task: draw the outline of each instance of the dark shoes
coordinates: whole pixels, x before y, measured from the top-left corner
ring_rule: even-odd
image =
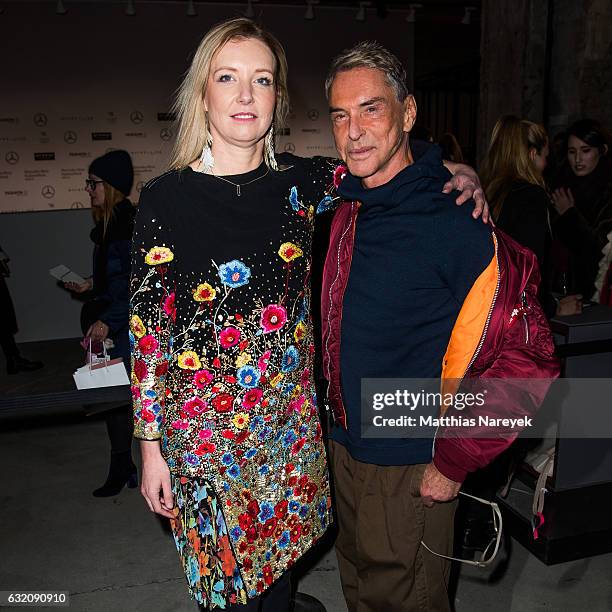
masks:
[[[91,493],[95,497],[107,497],[114,496],[120,493],[124,486],[131,488],[137,487],[138,482],[136,466],[132,463],[130,452],[120,453],[111,453],[111,460],[108,475],[105,484]]]
[[[31,372],[42,368],[44,364],[39,361],[31,361],[19,355],[7,358],[7,374],[12,375],[19,373],[20,371],[25,372]]]

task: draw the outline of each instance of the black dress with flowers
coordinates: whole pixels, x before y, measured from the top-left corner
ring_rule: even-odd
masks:
[[[176,505],[172,528],[191,592],[198,602],[212,608],[243,602],[263,592],[321,536],[330,522],[330,491],[313,380],[314,347],[310,311],[311,242],[315,212],[332,207],[332,161],[322,158],[304,159],[282,154],[278,160],[282,171],[267,173],[264,165],[244,175],[224,177],[242,185],[239,196],[235,185],[188,169],[170,172],[150,182],[142,192],[135,230],[131,287],[132,386],[134,401],[135,438],[158,439],[172,475]]]

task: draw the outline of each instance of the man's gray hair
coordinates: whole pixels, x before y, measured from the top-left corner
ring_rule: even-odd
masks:
[[[393,88],[399,101],[403,102],[409,93],[406,83],[406,71],[399,59],[387,49],[377,42],[373,41],[363,41],[350,48],[343,51],[333,60],[325,82],[325,90],[327,99],[329,99],[330,90],[337,73],[358,68],[370,68],[380,70],[385,76],[388,82]]]

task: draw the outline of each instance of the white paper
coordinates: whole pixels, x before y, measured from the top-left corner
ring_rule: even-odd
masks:
[[[76,273],[70,270],[67,266],[63,265],[59,265],[49,270],[49,273],[55,278],[63,282],[73,282],[79,284],[85,283],[85,279]]]

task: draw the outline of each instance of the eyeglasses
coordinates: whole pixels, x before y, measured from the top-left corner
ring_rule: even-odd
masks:
[[[493,523],[495,535],[480,556],[479,560],[474,560],[462,559],[448,556],[437,553],[431,549],[421,540],[421,543],[425,549],[436,556],[455,561],[483,568],[491,564],[497,556],[501,541],[503,524],[502,523],[502,516],[498,504],[460,491],[459,494],[484,504],[491,506],[493,515]]]
[[[92,191],[96,189],[96,185],[100,183],[103,183],[105,181],[101,180],[85,179],[86,187],[86,189],[92,190]]]

